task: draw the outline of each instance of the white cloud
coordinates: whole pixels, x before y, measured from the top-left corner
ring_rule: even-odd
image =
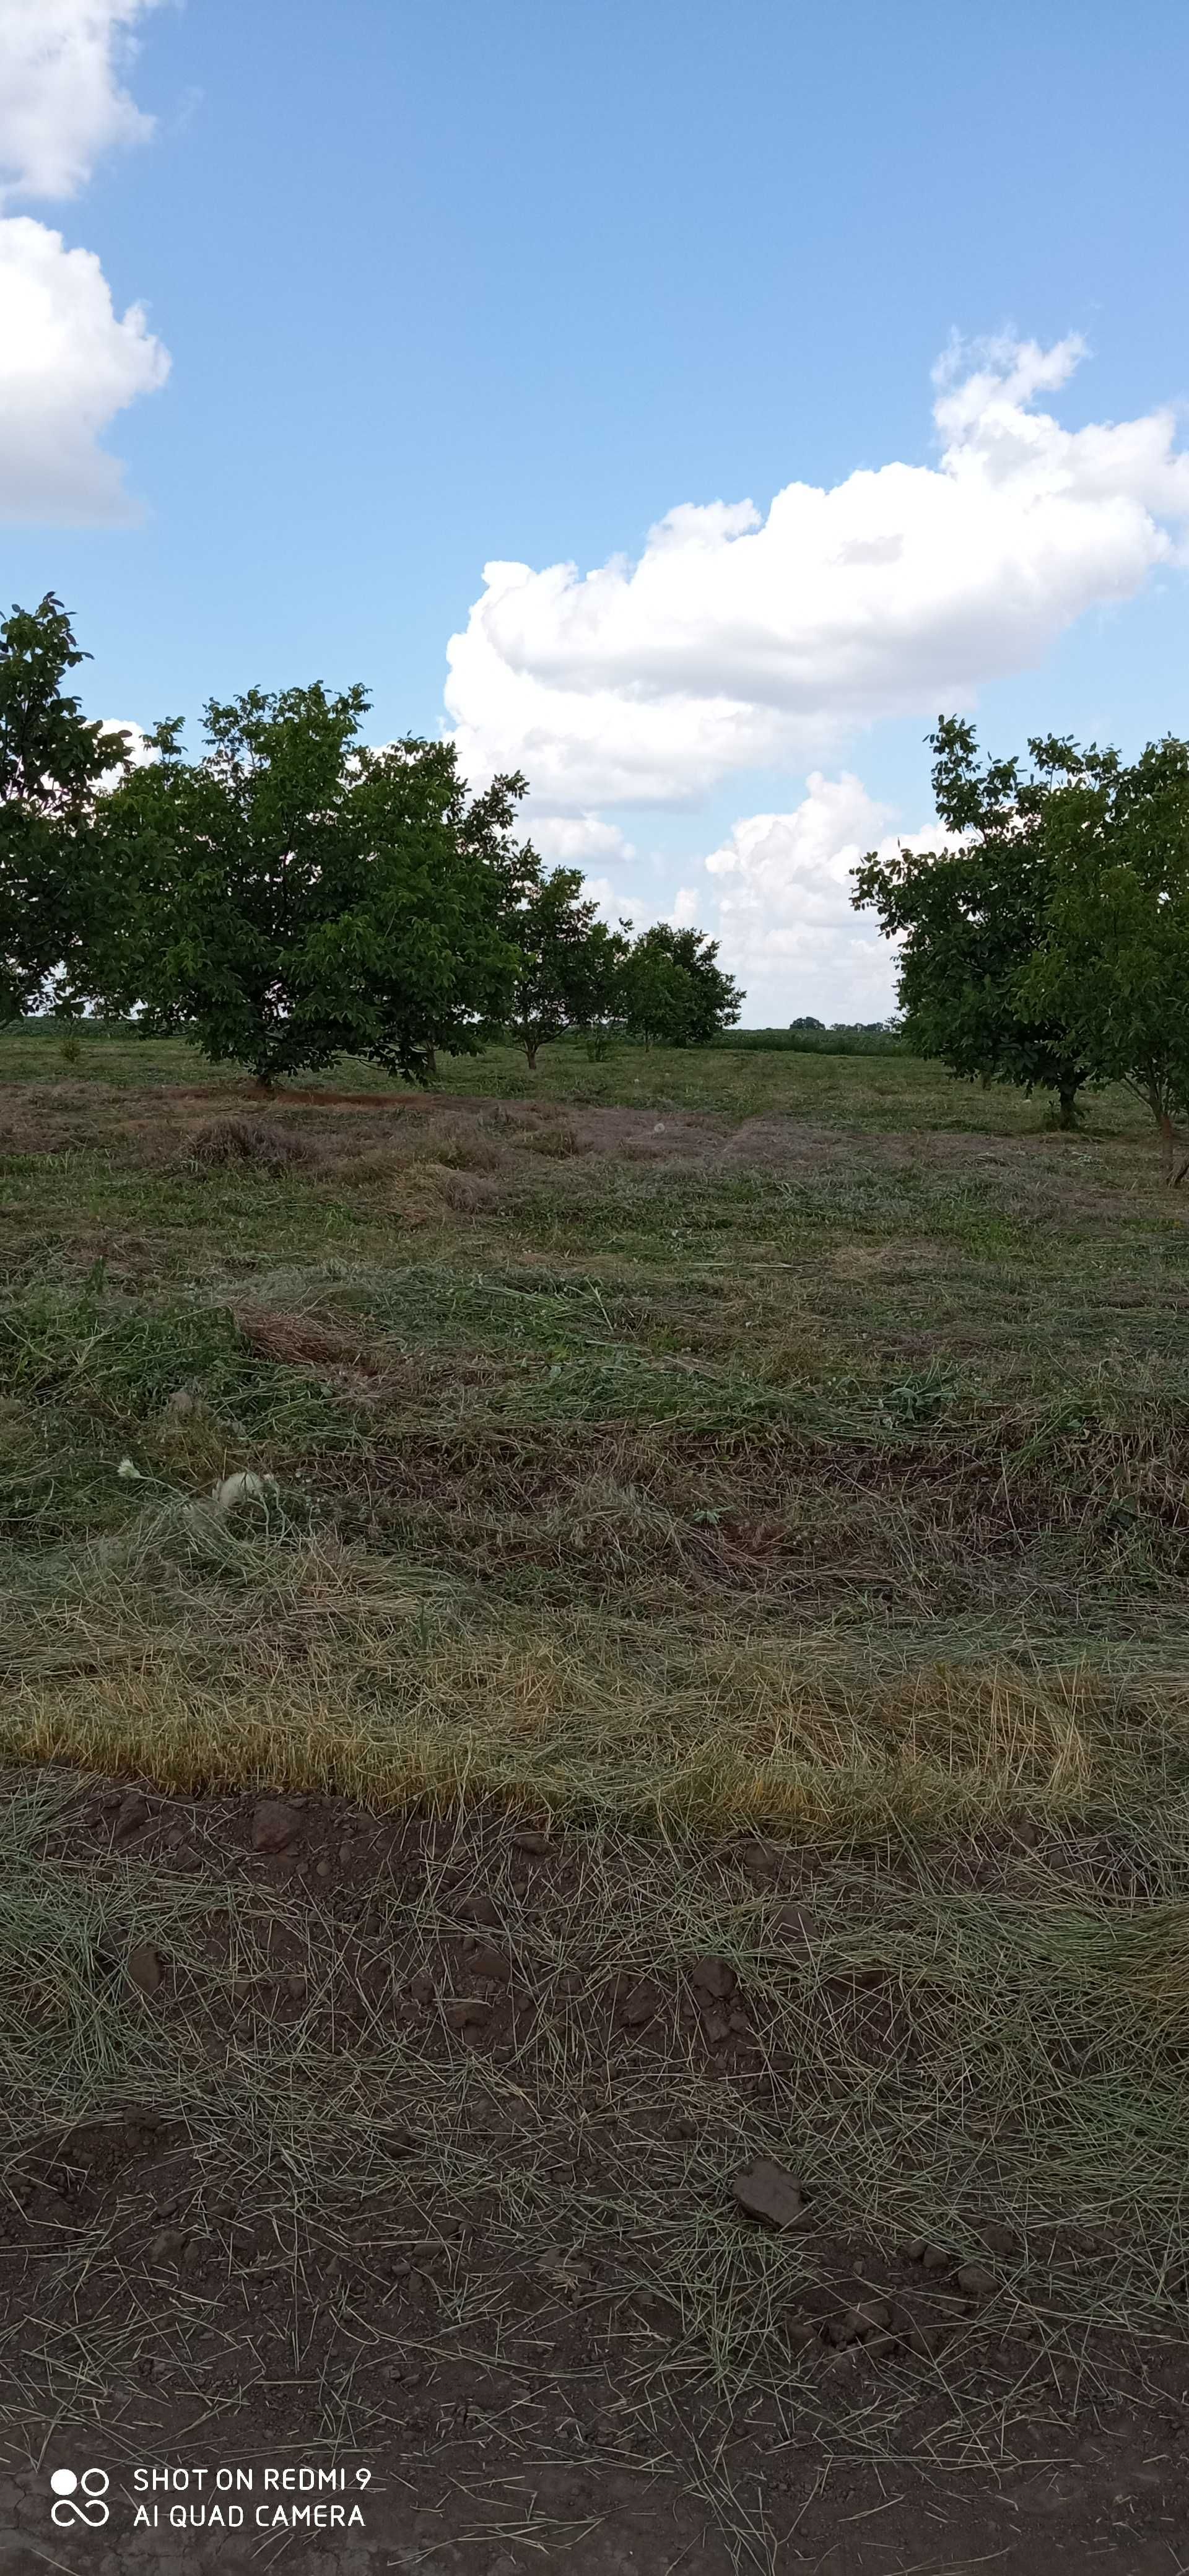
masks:
[[[161,387],[169,371],[169,355],[148,330],[143,309],[135,305],[118,317],[99,260],[91,251],[67,248],[60,234],[26,217],[0,218],[0,519],[85,524],[127,520],[133,513],[123,488],[122,467],[97,442],[113,418],[138,396]]]
[[[541,856],[552,864],[574,866],[601,859],[609,863],[631,860],[635,855],[634,847],[618,827],[592,814],[577,816],[538,814],[530,806],[524,817],[528,833]]]
[[[133,768],[151,764],[160,756],[150,745],[146,731],[134,719],[102,719],[102,731],[106,734],[122,734],[125,738],[124,748],[127,760]],[[114,788],[125,774],[124,762],[116,762],[111,769],[103,774],[98,783],[101,792]]]
[[[582,897],[596,903],[601,917],[610,928],[617,928],[625,918],[636,930],[645,927],[663,916],[654,899],[649,901],[626,892],[607,877],[585,877],[582,888]]]
[[[134,515],[123,488],[122,468],[98,443],[111,421],[134,399],[163,385],[171,362],[137,304],[118,316],[97,255],[66,245],[61,234],[26,216],[0,215],[0,519],[65,524],[119,523]],[[160,0],[0,0],[0,207],[15,197],[71,197],[86,180],[98,155],[112,145],[140,140],[153,128],[120,83],[120,69],[135,50],[130,30]]]
[[[159,0],[0,0],[0,195],[58,199],[73,196],[89,176],[97,157],[110,146],[142,140],[153,126],[121,85],[120,69],[135,50],[130,30]]]
[[[490,562],[465,632],[450,639],[447,699],[466,776],[522,766],[542,807],[582,814],[602,804],[692,802],[731,771],[822,758],[851,728],[884,717],[968,703],[980,682],[1037,665],[1061,632],[1091,607],[1129,598],[1158,564],[1185,560],[1181,534],[1189,518],[1189,454],[1175,450],[1172,410],[1069,432],[1035,402],[1067,381],[1083,350],[1070,338],[1045,351],[1033,343],[955,344],[936,373],[937,463],[857,471],[831,490],[790,482],[763,517],[750,502],[677,505],[652,531],[636,565],[619,556],[581,578],[575,566]]]
[[[871,798],[858,778],[848,772],[833,780],[815,771],[808,779],[806,797],[790,812],[757,814],[737,821],[728,839],[704,861],[711,883],[681,887],[669,918],[708,929],[721,943],[721,962],[747,989],[746,1021],[782,1025],[803,1012],[833,1019],[876,1020],[895,1008],[895,952],[867,913],[857,914],[851,904],[853,869],[870,848],[888,856],[899,847],[930,849],[945,846],[949,836],[937,826],[910,835],[893,832],[891,811]]]

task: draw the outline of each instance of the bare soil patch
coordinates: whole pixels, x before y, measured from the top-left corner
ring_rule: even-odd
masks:
[[[363,2465],[373,2480],[363,2533],[272,2534],[268,2560],[510,2576],[532,2568],[601,2576],[692,2566],[880,2575],[991,2564],[1017,2576],[1103,2564],[1141,2576],[1171,2567],[1189,2515],[1189,2351],[1181,2335],[1071,2325],[1069,2268],[1110,2264],[1109,2242],[988,2218],[977,2235],[907,2238],[820,2198],[814,2134],[829,2105],[796,2100],[754,2026],[746,1965],[711,1953],[626,1976],[573,1934],[581,1852],[573,1836],[487,1809],[382,1816],[333,1797],[165,1797],[149,1783],[81,1781],[46,1836],[40,1864],[81,1892],[118,1884],[143,1919],[140,1936],[86,1964],[115,2018],[149,2024],[168,2064],[171,2033],[199,2029],[210,2066],[269,2069],[317,2041],[322,2078],[348,2104],[362,2064],[382,2042],[392,2074],[371,2136],[344,2151],[331,2104],[320,2189],[284,2148],[208,2119],[191,2073],[75,2120],[21,2120],[0,2214],[0,2564],[10,2576],[96,2563],[91,2540],[50,2529],[48,2470],[93,2456],[108,2465],[123,2521],[103,2568],[246,2569],[249,2544],[222,2530],[129,2534],[135,2463]],[[744,1833],[709,1854],[706,1865],[755,1899],[757,1940],[809,1960],[835,1859]],[[765,2264],[767,2309],[753,2361],[685,2298],[670,2239],[694,2222]],[[878,2081],[896,1996],[880,1972],[843,1978],[822,2006],[844,2017]],[[25,2009],[54,2019],[34,1952]],[[168,1935],[153,1910],[166,1886],[188,1898]],[[622,1906],[632,1907],[631,1845],[624,1845]]]

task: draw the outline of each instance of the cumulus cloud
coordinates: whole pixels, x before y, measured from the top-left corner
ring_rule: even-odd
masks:
[[[582,577],[575,566],[489,562],[465,631],[450,640],[447,700],[467,776],[522,766],[540,806],[563,816],[608,804],[693,802],[733,770],[820,760],[852,729],[883,717],[968,703],[980,682],[1037,665],[1060,634],[1090,608],[1131,597],[1157,565],[1182,560],[1189,513],[1189,454],[1177,448],[1172,410],[1069,432],[1038,401],[1067,382],[1084,351],[1073,337],[1045,350],[1030,342],[955,343],[935,374],[936,463],[857,471],[829,490],[791,481],[762,516],[751,502],[677,505],[652,531],[637,563],[618,557]]]
[[[876,1020],[895,1008],[895,949],[881,937],[872,916],[852,910],[853,870],[870,848],[888,856],[898,848],[931,849],[945,846],[948,836],[937,826],[910,834],[891,831],[892,811],[874,800],[851,772],[832,779],[814,771],[803,799],[789,812],[756,814],[737,821],[726,841],[705,860],[703,881],[680,888],[669,917],[677,923],[702,925],[721,941],[721,963],[746,987],[749,1021],[779,1025],[804,1012],[831,1019]]]
[[[135,305],[118,317],[99,260],[92,251],[67,248],[60,234],[26,217],[0,218],[0,516],[8,520],[90,524],[126,520],[134,514],[123,488],[122,466],[97,443],[113,418],[137,396],[160,388],[169,372],[169,355],[148,329],[143,309]]]
[[[525,818],[534,846],[549,863],[569,866],[584,865],[592,861],[630,861],[635,855],[634,846],[617,826],[591,814],[576,816],[554,815],[536,815],[530,806]]]
[[[120,72],[134,50],[131,29],[160,0],[0,0],[0,195],[58,199],[73,196],[89,176],[97,156],[112,146],[142,140],[153,128],[121,84]]]
[[[111,422],[132,400],[163,385],[170,363],[138,304],[118,316],[98,258],[88,250],[67,247],[61,234],[27,216],[0,215],[0,520],[80,524],[117,523],[134,515],[123,487],[122,468],[98,443]],[[144,137],[152,128],[120,83],[120,69],[132,49],[131,28],[159,0],[0,0],[0,207],[15,197],[67,197],[77,192],[103,149]]]
[[[133,768],[148,765],[160,756],[150,745],[147,733],[134,719],[102,719],[102,733],[123,736],[125,758]],[[100,792],[113,789],[126,774],[124,760],[114,761],[112,768],[103,774],[98,783]]]

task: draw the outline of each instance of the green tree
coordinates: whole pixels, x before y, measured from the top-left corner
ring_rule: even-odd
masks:
[[[599,920],[597,901],[582,898],[582,870],[558,867],[545,874],[530,846],[520,853],[511,889],[512,898],[500,921],[505,938],[520,952],[508,1025],[518,1045],[523,1046],[530,1069],[535,1069],[539,1047],[572,1028],[591,1029],[613,1016],[620,969],[628,941]]]
[[[948,832],[963,836],[956,846],[928,852],[901,851],[889,861],[869,852],[856,873],[853,902],[875,910],[885,935],[899,939],[898,1000],[906,1043],[917,1053],[942,1060],[955,1075],[1055,1091],[1063,1127],[1075,1124],[1077,1093],[1087,1078],[1092,1060],[1060,1016],[1021,981],[1042,943],[1053,868],[1045,818],[1062,782],[1094,767],[1103,756],[1055,739],[1030,741],[1031,769],[1014,758],[979,766],[974,728],[957,718],[942,719],[929,740],[934,753],[933,786],[938,817]]]
[[[1189,1167],[1176,1136],[1175,1120],[1189,1112],[1189,743],[1169,736],[1126,765],[1114,751],[1088,755],[1051,797],[1044,812],[1049,885],[1043,941],[1020,979],[1024,1004],[1055,1016],[1068,1032],[1068,1042],[1100,1078],[1120,1081],[1149,1108],[1164,1142],[1170,1180],[1180,1181]]]
[[[211,1061],[239,1061],[267,1088],[279,1077],[327,1066],[342,1052],[359,1053],[408,1078],[427,1080],[437,1051],[474,1052],[486,1021],[506,1005],[516,958],[499,929],[501,886],[498,864],[521,780],[500,781],[469,803],[451,745],[408,740],[373,752],[358,740],[368,695],[360,686],[333,696],[317,685],[270,695],[258,690],[205,710],[206,752],[196,763],[182,757],[179,723],[165,723],[151,739],[158,758],[129,775],[104,803],[100,823],[107,880],[122,889],[118,914],[93,956],[93,978],[110,1008],[140,1007],[146,1031],[187,1030]]]
[[[0,1022],[44,1006],[56,975],[76,973],[85,944],[93,933],[101,891],[91,826],[100,780],[126,762],[126,738],[82,717],[80,700],[63,689],[65,675],[87,658],[76,644],[70,618],[55,595],[47,594],[33,612],[16,607],[0,627]]]
[[[678,1046],[706,1043],[739,1020],[743,995],[738,985],[717,965],[718,943],[697,929],[658,924],[643,932],[633,943],[623,970],[624,1011],[629,1031],[642,1037],[647,1045],[657,1042]]]

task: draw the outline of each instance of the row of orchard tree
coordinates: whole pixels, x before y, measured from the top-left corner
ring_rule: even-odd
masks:
[[[1082,1086],[1112,1081],[1125,1085],[1151,1111],[1165,1144],[1169,1179],[1184,1179],[1189,1161],[1177,1140],[1177,1121],[1189,1114],[1189,743],[1171,736],[1150,745],[1129,765],[1114,751],[1054,737],[1029,739],[1028,756],[982,763],[972,726],[950,717],[932,733],[934,801],[948,844],[937,851],[867,856],[857,873],[854,902],[875,910],[883,930],[900,945],[899,996],[904,1039],[915,1052],[940,1059],[957,1075],[1051,1090],[1064,1126],[1074,1126]]]
[[[180,721],[160,724],[135,763],[125,739],[87,720],[65,682],[83,658],[61,604],[54,596],[0,624],[0,1020],[45,1010],[134,1015],[146,1033],[186,1032],[210,1059],[242,1063],[264,1084],[356,1053],[405,1078],[428,1079],[438,1052],[471,1053],[497,1033],[514,1037],[534,1065],[539,1047],[573,1029],[600,1043],[613,1030],[672,1044],[701,1044],[738,1020],[741,993],[717,965],[717,945],[696,929],[608,927],[575,869],[549,868],[514,829],[526,780],[507,774],[471,797],[449,743],[408,739],[375,750],[361,739],[369,699],[361,686],[333,695],[319,685],[207,705],[203,755],[186,757]]]

